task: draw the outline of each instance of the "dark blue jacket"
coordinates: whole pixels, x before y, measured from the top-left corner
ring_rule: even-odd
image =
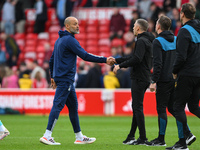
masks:
[[[65,31],[60,30],[59,33],[59,37],[55,43],[53,52],[49,62],[50,68],[51,78],[54,78],[55,81],[66,81],[72,83],[74,82],[74,78],[76,70],[76,64],[77,56],[78,56],[84,60],[87,61],[95,62],[100,63],[106,63],[106,58],[101,56],[96,56],[88,53],[80,46],[79,42],[75,39],[74,35],[70,33],[65,30]]]
[[[184,24],[184,26],[180,29],[178,34],[177,37],[177,43],[176,41],[177,48],[176,53],[176,57],[173,68],[173,72],[174,74],[178,74],[178,76],[185,76],[196,77],[200,77],[200,21],[196,19],[192,19]]]
[[[171,31],[166,30],[162,32],[158,35],[158,36],[153,42],[153,71],[152,80],[155,82],[159,81],[164,82],[174,81],[172,74],[173,64],[175,59],[176,53],[176,38]]]

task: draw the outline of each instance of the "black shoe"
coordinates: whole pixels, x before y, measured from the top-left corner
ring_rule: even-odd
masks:
[[[127,145],[132,143],[137,140],[134,138],[136,137],[127,137],[126,140],[123,141],[123,144]]]
[[[166,146],[166,145],[165,141],[161,141],[157,138],[151,141],[149,142],[151,142],[153,146]]]
[[[191,132],[190,134],[186,139],[186,144],[190,146],[194,141],[195,143],[196,137],[197,136],[194,136]]]
[[[190,150],[188,149],[186,143],[185,145],[181,144],[179,141],[175,143],[176,144],[170,147],[168,147],[164,150]]]
[[[139,138],[137,140],[130,144],[128,145],[140,145],[153,146],[151,142],[150,142],[146,139],[147,140],[143,140]]]

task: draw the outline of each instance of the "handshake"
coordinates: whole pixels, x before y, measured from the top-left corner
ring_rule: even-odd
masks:
[[[111,66],[112,66],[117,63],[115,59],[116,58],[110,57],[108,57],[106,63],[107,64]],[[117,71],[118,70],[120,69],[119,65],[115,65],[113,71],[116,75]]]
[[[108,57],[106,61],[106,64],[110,65],[111,66],[112,66],[116,63],[118,63],[114,60],[116,59],[112,57]]]

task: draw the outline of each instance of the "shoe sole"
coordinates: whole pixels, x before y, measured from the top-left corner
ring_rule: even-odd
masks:
[[[55,144],[47,142],[45,139],[41,138],[40,137],[40,142],[47,145],[61,145],[61,143],[53,143]]]
[[[189,146],[194,142],[196,141],[196,137],[193,135],[191,138],[193,139],[186,141],[186,144]]]
[[[132,140],[130,141],[122,144],[126,145],[129,145],[137,140]]]
[[[0,138],[0,140],[2,140],[10,134],[8,133],[3,134]]]
[[[153,146],[168,146],[165,144],[163,145],[153,144]]]
[[[96,141],[95,139],[94,141],[84,142],[74,142],[74,144],[90,144]]]
[[[189,150],[189,148],[182,149],[178,148],[175,148],[171,150]]]

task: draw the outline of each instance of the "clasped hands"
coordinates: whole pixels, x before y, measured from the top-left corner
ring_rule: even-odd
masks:
[[[115,66],[113,70],[113,71],[116,75],[117,71],[118,70],[120,69],[119,65],[115,65],[114,64],[118,63],[114,60],[116,59],[112,57],[109,57],[108,56],[107,61],[106,63],[111,66],[113,66],[113,64]]]

